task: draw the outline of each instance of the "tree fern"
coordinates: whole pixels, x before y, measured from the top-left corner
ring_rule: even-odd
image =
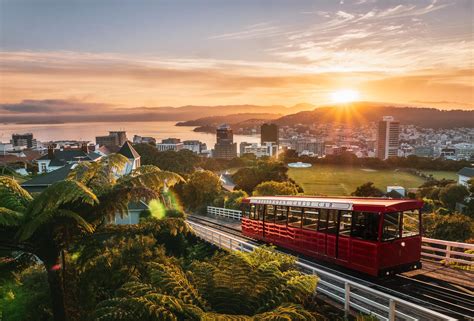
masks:
[[[16,180],[10,177],[4,176],[0,176],[0,207],[2,207],[15,211],[23,212],[31,201],[32,199],[31,195],[25,190],[20,186]]]
[[[9,227],[18,226],[22,223],[23,214],[20,212],[15,211],[8,208],[2,207],[0,207],[0,226]]]
[[[185,274],[178,265],[166,265],[158,263],[150,263],[150,270],[151,281],[154,286],[160,288],[165,293],[175,296],[187,304],[195,305],[202,309],[207,309],[208,305],[191,282],[187,278]]]

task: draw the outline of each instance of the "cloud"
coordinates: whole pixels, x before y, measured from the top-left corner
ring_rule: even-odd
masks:
[[[0,104],[0,114],[49,114],[53,113],[58,115],[87,113],[94,112],[98,110],[104,111],[112,106],[108,104],[100,103],[89,103],[77,100],[53,99],[38,100],[28,99],[17,103],[12,103]]]
[[[283,34],[283,32],[280,27],[272,25],[270,22],[264,22],[255,24],[246,27],[240,31],[220,34],[211,36],[207,39],[214,40],[242,40],[262,38],[270,37]]]

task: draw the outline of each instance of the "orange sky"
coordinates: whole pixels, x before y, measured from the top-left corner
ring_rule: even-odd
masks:
[[[21,7],[4,5],[0,18],[2,42],[0,57],[0,103],[13,103],[28,99],[40,100],[59,99],[103,103],[122,107],[245,104],[280,104],[289,105],[306,102],[318,105],[330,102],[331,93],[340,89],[358,90],[361,100],[450,108],[474,109],[474,98],[472,1],[441,1],[429,0],[392,2],[355,0],[351,1],[324,1],[317,5],[312,2],[297,1],[292,5],[265,7],[258,5],[252,10],[248,3],[234,9],[250,14],[251,18],[233,17],[231,9],[224,6],[217,16],[211,9],[205,21],[189,19],[186,9],[192,12],[197,8],[167,8],[180,22],[179,28],[165,18],[160,24],[154,19],[146,25],[132,14],[122,20],[130,29],[111,28],[112,22],[95,13],[102,8],[90,8],[81,1],[75,2],[85,21],[75,29],[68,23],[76,19],[73,7],[61,7],[63,18],[55,25],[47,18],[56,7],[34,8],[34,2],[25,1]],[[153,11],[140,0],[125,11],[134,10],[143,15]],[[222,19],[222,11],[230,15],[228,19]],[[164,13],[156,8],[157,19]],[[124,14],[116,10],[117,19]],[[34,11],[34,19],[27,15]],[[88,29],[91,24],[97,29]]]

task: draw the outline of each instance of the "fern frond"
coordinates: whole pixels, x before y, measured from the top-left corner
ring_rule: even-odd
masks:
[[[253,320],[258,321],[311,321],[316,320],[315,316],[306,310],[300,305],[290,304],[287,304],[280,306],[273,310],[269,312],[258,314],[253,317]]]
[[[3,207],[0,207],[0,226],[6,226],[10,227],[14,226],[18,226],[22,223],[23,214],[19,212]]]
[[[15,179],[7,176],[0,176],[0,206],[14,211],[24,212],[28,205],[32,200],[32,196],[25,190],[21,187]]]
[[[178,265],[166,265],[158,263],[150,263],[150,273],[152,284],[156,287],[162,289],[164,293],[175,296],[187,304],[195,305],[204,310],[208,309],[208,304],[201,296],[193,284],[189,281],[184,273]]]

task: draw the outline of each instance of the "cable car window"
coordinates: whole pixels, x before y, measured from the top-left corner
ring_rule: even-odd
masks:
[[[325,231],[327,227],[328,211],[327,209],[321,209],[320,212],[320,216],[319,220],[318,229],[320,231]]]
[[[337,234],[337,223],[338,211],[336,210],[332,209],[328,211],[328,212],[327,233],[332,234]]]
[[[287,222],[287,214],[288,208],[285,206],[276,206],[275,209],[275,214],[276,212],[275,219],[275,223],[280,224],[286,224]]]
[[[379,222],[379,214],[375,213],[363,212],[352,212],[352,225],[351,236],[354,237],[366,240],[374,241],[378,240]]]
[[[401,212],[394,212],[392,213],[386,213],[384,214],[384,218],[382,234],[382,240],[384,241],[393,240],[399,238],[400,238],[400,229],[402,214]]]
[[[258,220],[258,215],[256,211],[256,205],[252,204],[250,205],[249,214],[249,218],[253,220]]]
[[[339,211],[340,218],[339,221],[339,235],[350,236],[351,231],[352,219],[352,212],[350,211]]]
[[[319,213],[319,209],[311,208],[304,208],[303,223],[303,228],[305,228],[313,230],[317,230],[318,225]]]
[[[242,216],[245,218],[250,218],[250,204],[243,203],[241,206],[242,212]]]
[[[276,222],[275,221],[275,206],[273,205],[266,205],[265,216],[265,222],[272,223]]]
[[[265,206],[261,204],[258,204],[257,206],[256,215],[256,219],[260,220],[261,221],[263,220],[264,214]]]
[[[301,227],[302,221],[302,208],[300,207],[289,207],[288,216],[288,225],[294,227]]]
[[[420,214],[418,210],[411,210],[409,211],[404,211],[403,214],[402,236],[403,237],[415,236],[420,234]]]

